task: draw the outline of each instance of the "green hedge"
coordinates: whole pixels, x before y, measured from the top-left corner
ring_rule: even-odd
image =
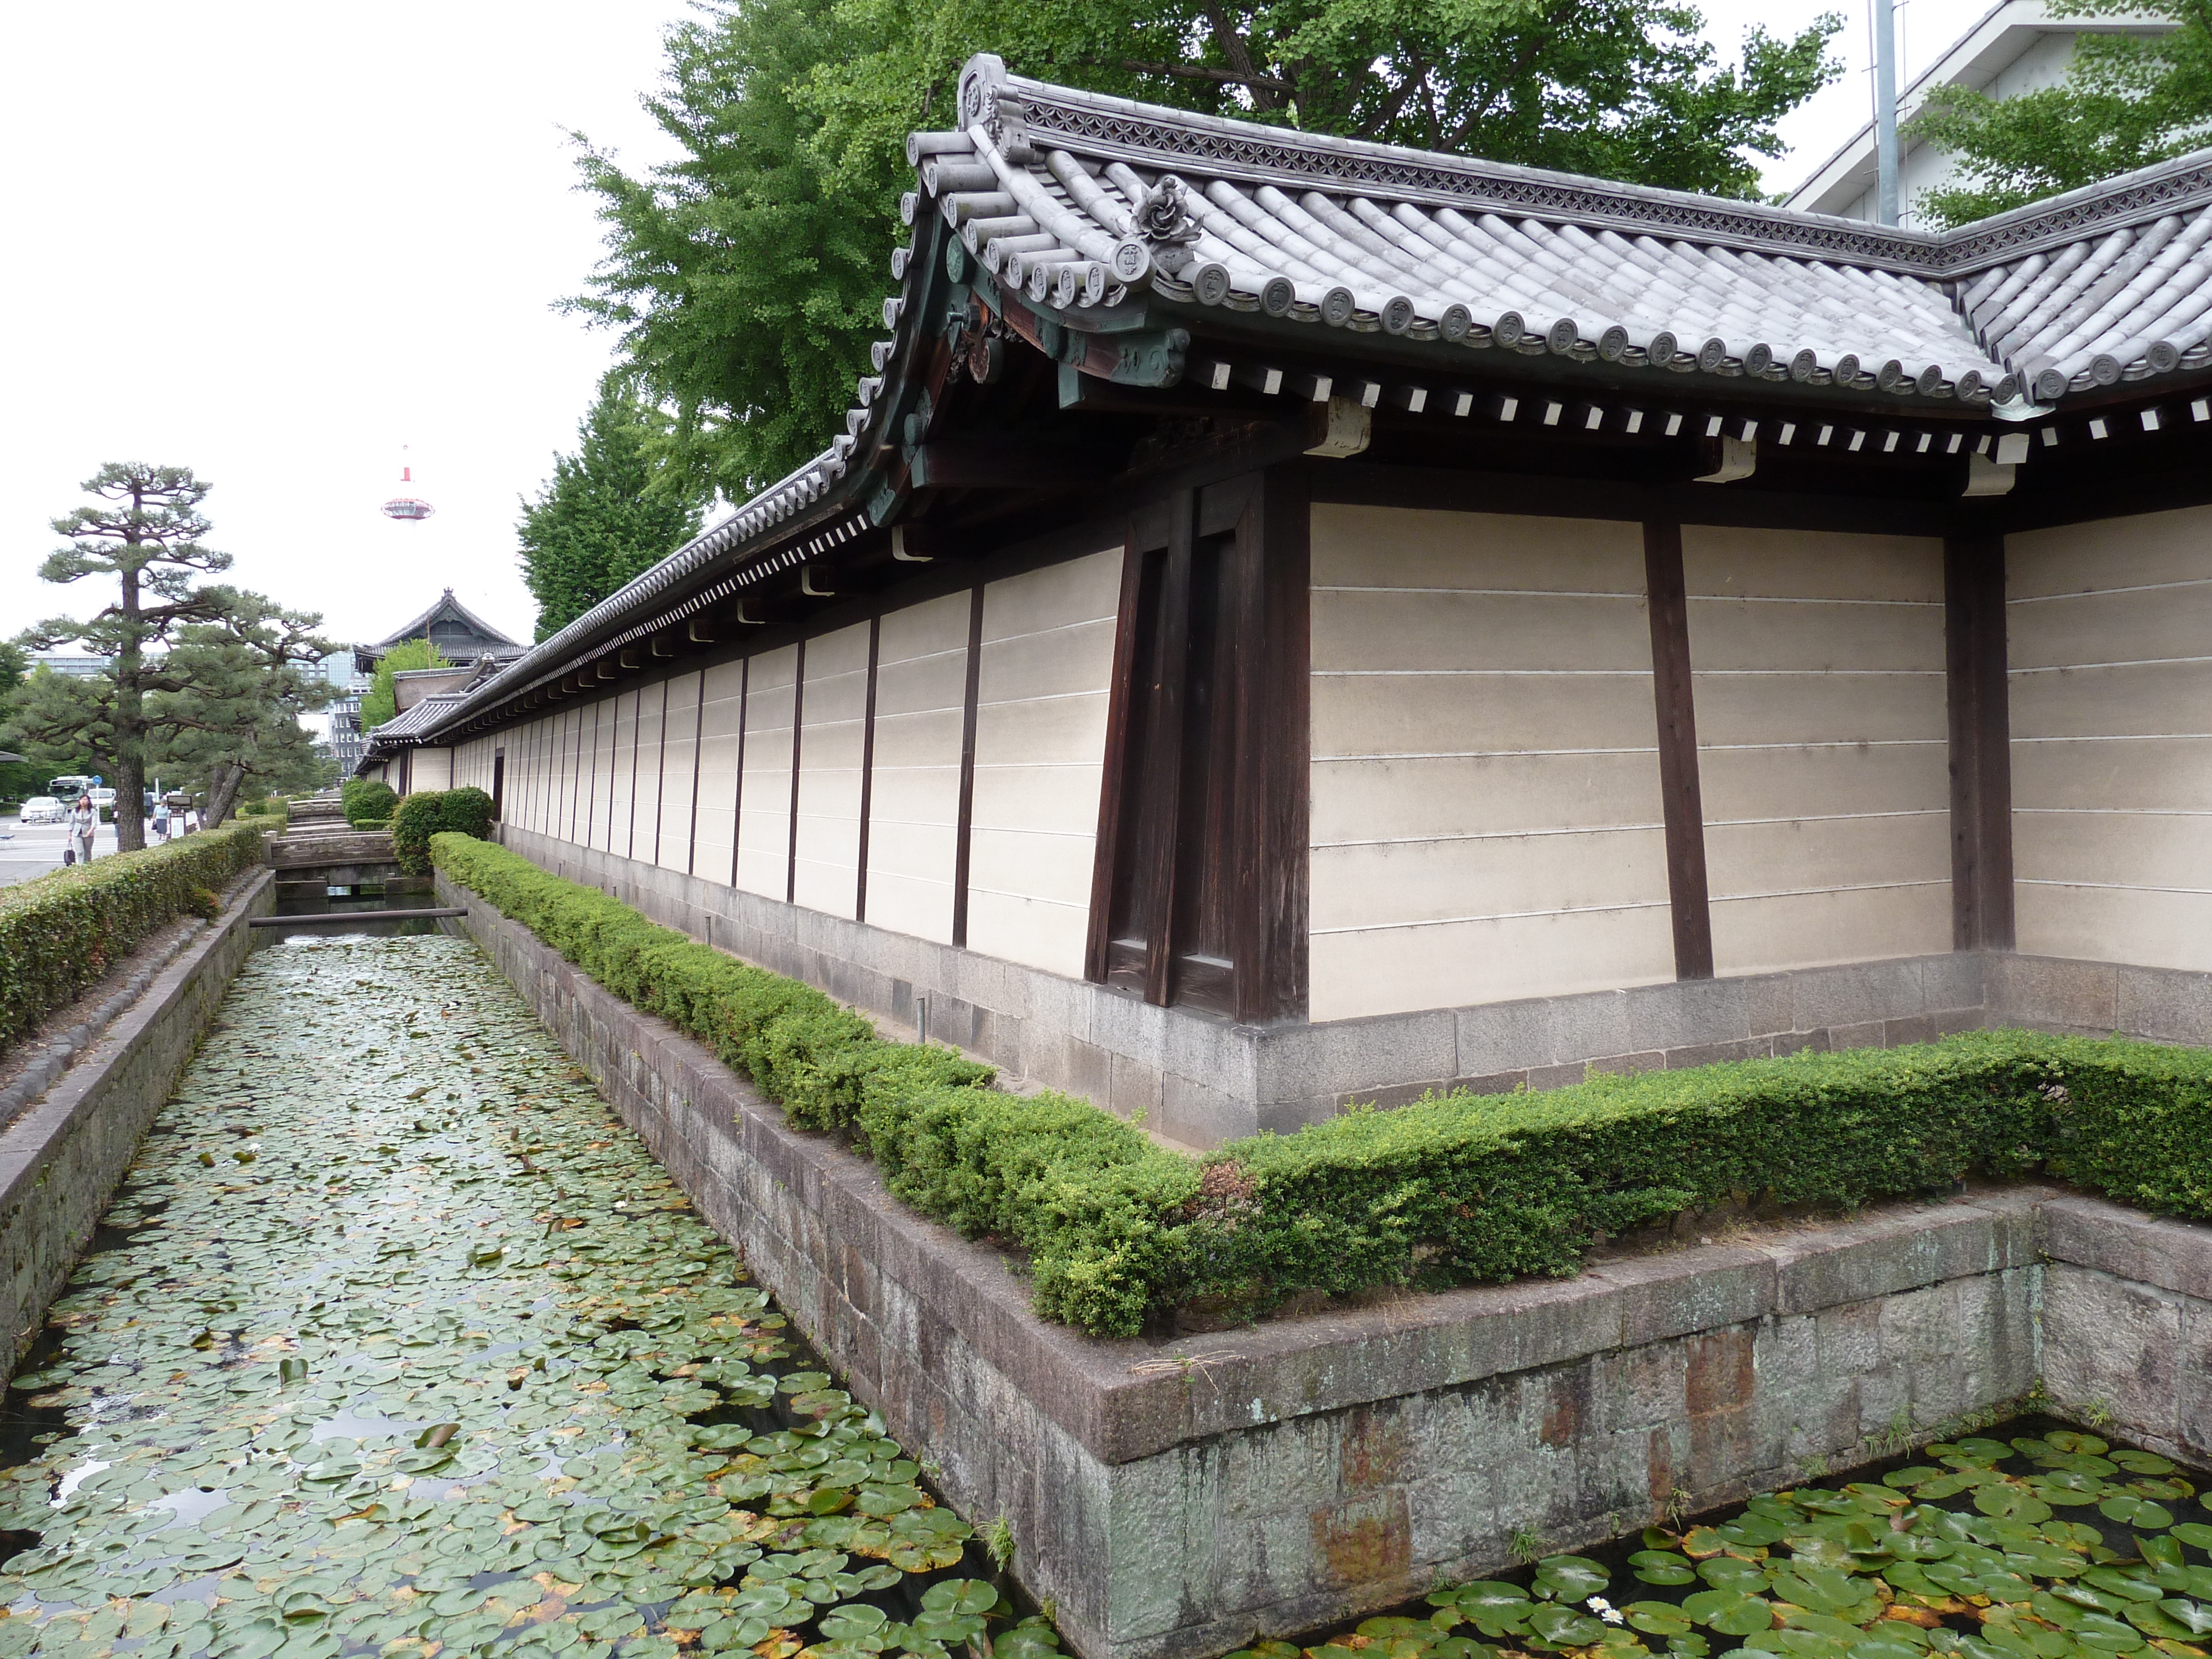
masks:
[[[182,914],[204,913],[204,892],[221,890],[240,873],[264,861],[263,831],[280,826],[277,820],[244,817],[218,830],[176,839],[163,846],[102,858],[0,890],[0,1053],[52,1012],[68,1004],[152,933]]]
[[[365,829],[390,820],[398,799],[394,790],[382,781],[355,778],[346,780],[340,787],[342,812],[350,828]]]
[[[429,845],[432,836],[450,831],[482,840],[489,835],[492,803],[488,793],[472,786],[453,790],[415,792],[400,800],[390,820],[395,857],[404,873],[414,876],[428,875],[431,867]]]
[[[969,1233],[999,1237],[1029,1252],[1039,1313],[1101,1334],[1134,1335],[1152,1316],[1201,1297],[1257,1313],[1291,1295],[1571,1275],[1597,1238],[1726,1200],[1842,1204],[1945,1191],[1963,1176],[2051,1175],[2151,1211],[2212,1220],[2212,1051],[2008,1031],[1963,1034],[1932,1046],[1843,1052],[1610,1078],[1541,1094],[1433,1097],[1393,1111],[1357,1110],[1289,1136],[1255,1136],[1199,1160],[1159,1149],[1128,1123],[1066,1096],[1012,1097],[992,1089],[989,1071],[943,1050],[877,1041],[865,1022],[810,987],[738,963],[646,919],[605,894],[554,878],[505,849],[449,836],[432,843],[438,866],[623,998],[705,1039],[803,1127],[844,1133],[875,1158],[894,1194]]]

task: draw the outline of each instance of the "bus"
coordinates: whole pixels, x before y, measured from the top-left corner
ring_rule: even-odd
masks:
[[[88,792],[101,782],[98,775],[67,775],[52,779],[47,792],[65,805],[72,804],[77,797]]]

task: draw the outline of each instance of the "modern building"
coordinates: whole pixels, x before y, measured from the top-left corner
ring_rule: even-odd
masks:
[[[54,653],[36,653],[30,655],[29,668],[33,672],[41,666],[55,673],[73,678],[94,678],[108,672],[110,659],[89,655]]]
[[[2177,26],[2172,19],[2120,15],[2053,16],[2044,0],[2002,0],[1899,94],[1899,124],[1909,124],[1936,88],[1958,85],[2000,100],[2057,85],[2063,80],[2080,37],[2094,33],[2147,35],[2169,33]],[[1790,209],[1869,221],[1878,218],[1875,137],[1871,118],[1784,201]],[[1954,159],[1934,147],[1912,141],[1908,128],[1899,143],[1899,198],[1903,223],[1916,224],[1915,204],[1923,193],[1950,185],[1958,175]]]
[[[375,733],[364,768],[489,790],[507,846],[711,942],[903,1021],[927,999],[931,1031],[1198,1146],[1447,1085],[1549,1086],[1599,1066],[1681,1065],[1814,1045],[1898,1042],[2003,1019],[2212,1042],[2212,151],[1942,235],[1284,131],[1038,84],[979,56],[960,81],[961,131],[919,134],[882,338],[844,426],[823,453],[507,667]]]

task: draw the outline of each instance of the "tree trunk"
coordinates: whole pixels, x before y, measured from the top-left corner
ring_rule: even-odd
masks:
[[[211,775],[208,803],[204,817],[204,828],[210,829],[220,827],[230,816],[246,772],[245,766],[234,761],[217,763]]]
[[[125,632],[122,649],[113,669],[116,683],[113,746],[116,769],[115,827],[118,853],[143,849],[145,844],[145,817],[143,802],[146,725],[140,679],[143,665],[141,640],[136,625],[140,611],[139,571],[126,560],[121,573],[122,609],[133,625]]]

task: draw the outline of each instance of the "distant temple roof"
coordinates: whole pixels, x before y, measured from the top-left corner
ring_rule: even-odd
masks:
[[[454,661],[471,660],[483,655],[515,656],[526,647],[503,634],[462,605],[448,586],[431,607],[373,647],[383,651],[410,640],[428,638]],[[447,641],[451,641],[466,655],[457,655]]]

